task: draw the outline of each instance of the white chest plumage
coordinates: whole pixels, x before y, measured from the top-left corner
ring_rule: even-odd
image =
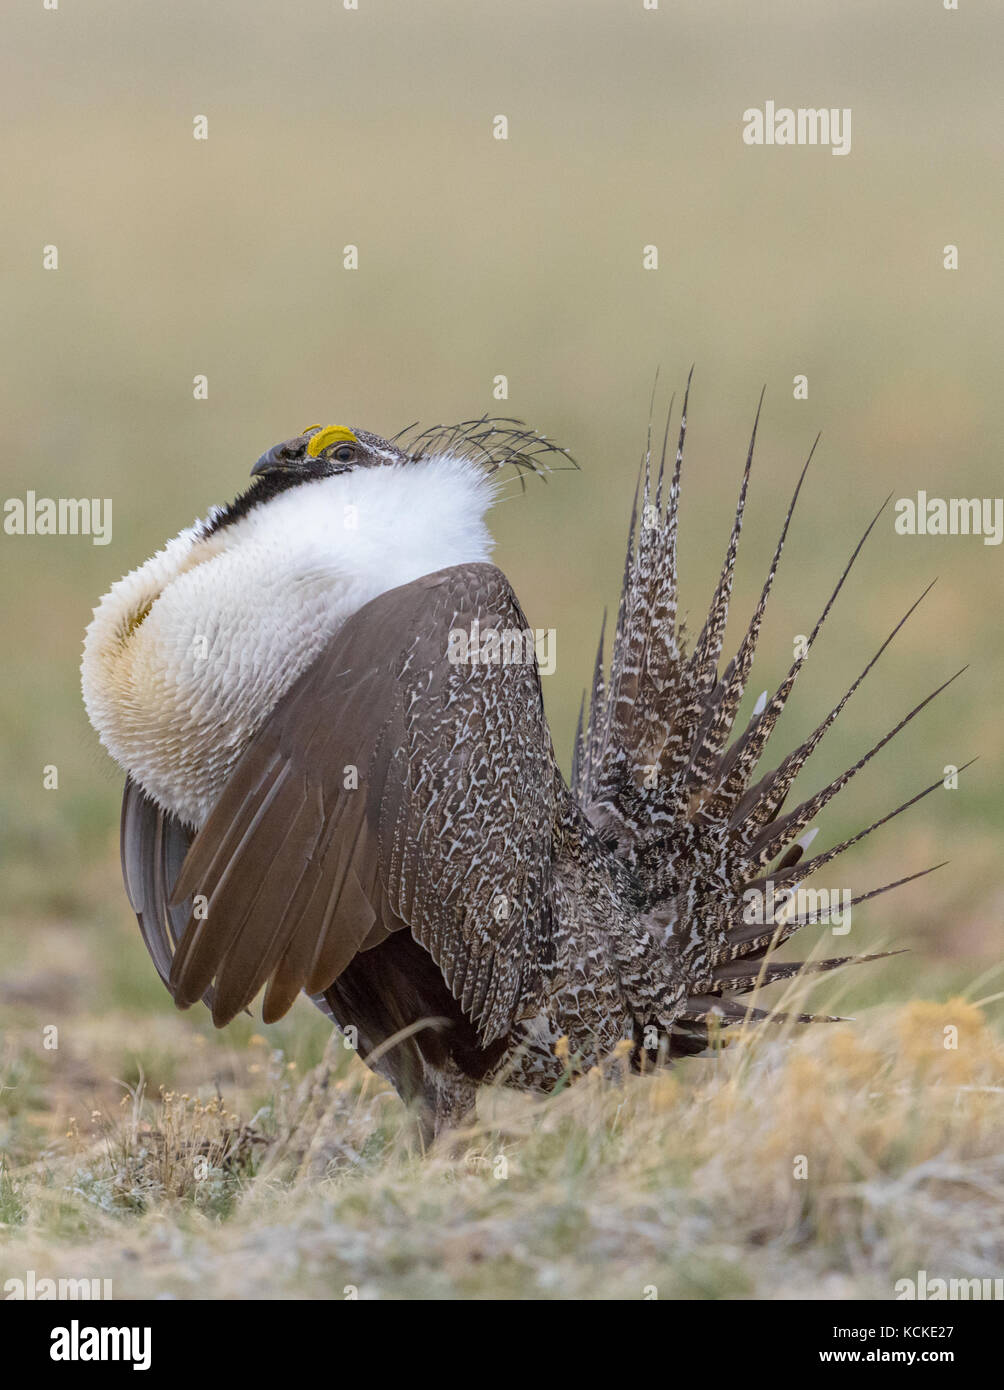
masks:
[[[118,581],[100,602],[85,636],[81,683],[88,714],[108,752],[157,802],[192,826],[203,823],[240,751],[294,680],[317,656],[344,620],[379,593],[449,565],[488,560],[493,542],[482,518],[494,495],[492,480],[467,460],[441,455],[413,463],[361,469],[292,487],[208,536],[205,522],[184,530],[138,569]]]

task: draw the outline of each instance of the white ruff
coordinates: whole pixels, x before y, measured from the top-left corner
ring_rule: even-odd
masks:
[[[142,566],[115,583],[96,608],[83,645],[82,686],[88,715],[106,749],[158,803],[194,827],[203,824],[241,750],[292,682],[316,658],[345,619],[378,594],[449,565],[489,560],[493,542],[482,517],[495,496],[494,480],[468,461],[440,455],[415,463],[364,468],[294,487],[255,507],[236,522],[205,538],[203,522],[183,531]]]

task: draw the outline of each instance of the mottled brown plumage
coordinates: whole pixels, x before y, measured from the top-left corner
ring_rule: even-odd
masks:
[[[848,771],[792,810],[782,810],[795,776],[904,620],[813,734],[766,775],[757,766],[808,653],[798,656],[775,693],[736,735],[734,726],[806,466],[801,471],[761,593],[735,655],[722,666],[723,643],[756,434],[750,441],[734,524],[707,618],[688,652],[677,616],[676,548],[687,400],[670,478],[647,450],[632,521],[609,673],[604,670],[602,632],[587,720],[580,718],[570,787],[556,766],[535,663],[466,664],[448,659],[452,631],[525,630],[525,619],[505,575],[489,563],[455,565],[385,592],[350,617],[256,731],[197,835],[127,781],[121,842],[126,887],[157,969],[182,1008],[205,996],[220,1026],[264,991],[264,1020],[280,1017],[303,989],[344,1029],[355,1028],[363,1057],[380,1050],[378,1068],[437,1126],[462,1118],[484,1079],[546,1092],[566,1073],[561,1037],[582,1067],[600,1061],[628,1037],[635,1066],[704,1049],[710,1026],[769,1016],[734,997],[799,971],[799,963],[771,964],[770,952],[813,916],[762,924],[745,921],[743,895],[771,880],[778,889],[808,877],[939,783],[851,838],[804,861],[798,839],[831,799],[931,698],[922,701]],[[808,640],[810,649],[877,516],[855,549]],[[485,422],[466,422],[454,435],[466,449]],[[918,872],[855,898],[858,904],[922,875]],[[411,440],[411,450],[450,438],[443,432]],[[538,437],[509,425],[516,449]],[[854,959],[843,957],[811,966],[824,971]]]

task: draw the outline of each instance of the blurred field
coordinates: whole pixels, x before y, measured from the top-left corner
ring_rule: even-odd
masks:
[[[994,996],[1004,898],[1000,877],[1004,550],[970,537],[897,538],[888,513],[848,582],[780,728],[782,746],[816,725],[931,577],[940,581],[822,744],[795,791],[809,791],[849,764],[935,685],[968,661],[971,669],[857,779],[823,818],[820,844],[838,839],[978,753],[957,791],[938,792],[847,856],[845,881],[862,891],[947,857],[949,867],[860,911],[850,948],[912,947],[846,984],[842,1008],[864,1017],[858,1042],[807,1041],[789,1058],[770,1050],[754,1089],[699,1061],[632,1087],[628,1121],[614,1092],[560,1097],[541,1131],[488,1127],[485,1153],[507,1148],[521,1183],[499,1184],[447,1154],[429,1168],[401,1151],[396,1102],[374,1090],[344,1124],[354,1155],[320,1186],[277,1178],[255,1188],[255,1144],[206,1212],[200,1196],[154,1192],[130,1209],[90,1155],[90,1111],[117,1116],[122,1083],[224,1098],[271,1154],[297,1082],[321,1056],[328,1030],[305,1002],[272,1029],[244,1019],[217,1036],[205,1018],[173,1011],[130,920],[116,865],[120,774],[102,754],[81,710],[77,671],[82,634],[97,596],[182,526],[241,489],[259,452],[314,420],[343,420],[380,431],[493,411],[520,416],[568,446],[583,467],[506,498],[493,516],[498,555],[534,625],[558,630],[558,666],[544,693],[564,766],[604,604],[616,604],[630,502],[657,364],[659,413],[696,361],[681,540],[684,604],[698,621],[720,565],[757,395],[768,384],[730,637],[754,602],[800,462],[823,430],[763,636],[747,702],[779,680],[864,527],[884,497],[1000,495],[1002,317],[999,18],[990,5],[777,3],[756,9],[686,0],[646,13],[639,3],[369,3],[350,13],[324,0],[139,6],[101,2],[49,12],[29,5],[8,16],[0,105],[9,139],[2,238],[4,496],[112,497],[115,539],[0,536],[3,594],[0,997],[6,1268],[109,1269],[142,1253],[144,1276],[121,1276],[123,1291],[242,1292],[248,1243],[267,1251],[274,1223],[290,1226],[305,1263],[276,1292],[339,1292],[345,1271],[333,1232],[355,1228],[366,1280],[383,1293],[534,1293],[634,1296],[646,1281],[682,1296],[799,1293],[805,1260],[814,1293],[885,1295],[893,1257],[828,1226],[819,1187],[806,1211],[768,1204],[758,1236],[740,1175],[743,1134],[767,1132],[810,1068],[824,1067],[851,1109],[866,1049],[876,1048],[903,1108],[825,1171],[832,1185],[901,1183],[893,1247],[913,1270],[924,1239],[910,1234],[914,1165],[938,1159],[983,1174],[992,1037],[973,1019],[963,1078],[945,1072],[938,1094],[956,1118],[936,1154],[916,1134],[920,1102],[895,1029],[918,1016],[907,1000]],[[729,1190],[746,1215],[694,1284],[672,1271],[680,1242],[624,1273],[611,1227],[667,1242],[671,1204]],[[741,112],[766,101],[853,108],[852,153],[743,146]],[[962,1227],[940,1247],[952,1273],[977,1273],[983,1176],[950,1190]],[[477,1273],[420,1230],[443,1213],[480,1254]],[[197,1285],[186,1284],[164,1233],[172,1223],[201,1250]],[[611,1257],[607,1286],[586,1286],[573,1264]],[[718,1155],[711,1098],[732,1095]],[[417,1230],[404,1256],[373,1230]],[[802,1232],[775,1265],[754,1252]],[[527,1244],[526,1265],[502,1266],[514,1234]],[[659,245],[660,270],[641,270],[642,246]],[[495,114],[509,115],[509,142],[490,138]],[[359,245],[360,270],[342,270],[344,244]],[[941,268],[947,242],[960,246],[960,270]],[[192,400],[194,374],[209,375],[209,400]],[[194,115],[209,116],[209,141],[192,140]],[[60,270],[42,271],[42,247],[54,242]],[[809,375],[809,400],[792,399],[795,374]],[[497,373],[509,377],[508,401],[491,399]],[[543,1210],[555,1232],[533,1253]],[[42,1049],[42,1028],[55,1024],[59,1050]],[[81,1163],[97,1184],[75,1191]]]

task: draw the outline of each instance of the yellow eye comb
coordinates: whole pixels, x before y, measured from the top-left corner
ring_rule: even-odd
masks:
[[[309,440],[307,447],[307,455],[315,459],[327,448],[333,444],[344,442],[358,442],[354,433],[345,427],[331,425],[323,428]]]

